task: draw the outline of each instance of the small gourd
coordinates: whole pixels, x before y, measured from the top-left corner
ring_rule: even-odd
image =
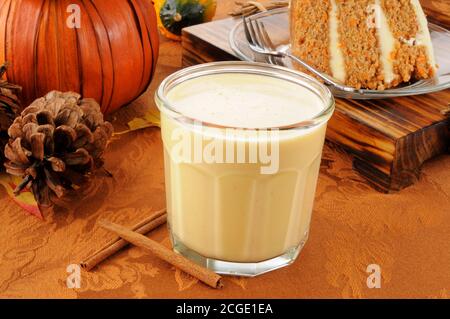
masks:
[[[215,14],[217,5],[216,0],[154,0],[158,21],[158,26],[161,34],[171,39],[179,41],[181,40],[181,30],[186,27],[202,23],[211,21]]]

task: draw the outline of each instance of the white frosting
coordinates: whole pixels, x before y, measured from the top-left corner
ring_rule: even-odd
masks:
[[[390,28],[385,14],[382,9],[380,0],[375,0],[375,5],[378,11],[375,15],[376,24],[377,28],[377,34],[379,39],[380,47],[380,58],[383,68],[384,78],[384,82],[388,84],[392,82],[395,78],[395,74],[393,69],[393,65],[392,54],[395,49],[395,39],[392,33]]]
[[[430,33],[428,27],[428,22],[426,18],[425,14],[420,4],[419,0],[410,0],[413,7],[415,11],[419,25],[419,31],[416,37],[416,41],[415,41],[417,45],[423,45],[427,48],[427,52],[430,63],[436,71],[436,62]]]
[[[405,39],[404,37],[400,37],[399,41],[410,46],[412,46],[416,45],[416,38]]]
[[[342,82],[345,82],[346,78],[346,73],[344,57],[342,50],[340,46],[339,31],[338,12],[338,8],[335,0],[331,0],[331,9],[329,22],[330,34],[330,66],[332,73],[333,77]]]

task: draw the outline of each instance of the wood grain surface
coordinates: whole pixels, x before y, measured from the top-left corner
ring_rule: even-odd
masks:
[[[427,14],[428,18],[431,22],[435,23],[447,28],[450,28],[450,1],[446,0],[420,0],[426,14]]]
[[[399,191],[415,183],[420,175],[420,169],[424,162],[447,151],[450,141],[448,128],[450,121],[448,116],[444,115],[444,110],[448,108],[450,101],[450,89],[441,92],[427,95],[380,100],[362,101],[338,99],[335,114],[329,124],[327,140],[338,145],[348,152],[353,155],[353,167],[371,183],[376,189],[385,192]],[[206,62],[230,60],[238,60],[229,45],[229,33],[238,20],[228,18],[223,20],[184,29],[183,34],[183,65],[187,66]],[[449,0],[422,1],[427,12],[430,16],[446,25],[450,19]]]

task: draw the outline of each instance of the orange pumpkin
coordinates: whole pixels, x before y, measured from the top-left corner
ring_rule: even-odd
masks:
[[[0,0],[0,66],[5,60],[13,65],[8,72],[8,80],[23,87],[23,101],[28,103],[52,90],[79,92],[85,97],[94,98],[100,103],[104,113],[111,112],[132,101],[144,92],[150,83],[155,69],[158,54],[159,42],[155,12],[151,0],[59,0],[55,1],[37,0]]]

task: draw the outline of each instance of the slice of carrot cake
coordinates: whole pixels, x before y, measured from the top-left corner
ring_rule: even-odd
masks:
[[[291,0],[291,41],[293,53],[318,69],[353,87],[383,90],[416,79],[425,79],[433,77],[436,73],[436,64],[427,20],[419,0]]]

